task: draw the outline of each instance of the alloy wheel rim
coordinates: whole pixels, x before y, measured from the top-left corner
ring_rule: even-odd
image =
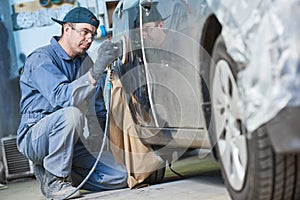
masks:
[[[213,81],[213,90],[212,99],[215,122],[217,141],[216,145],[218,146],[220,158],[228,181],[233,189],[237,190],[241,190],[243,186],[246,174],[248,157],[247,150],[247,145],[245,131],[243,131],[243,127],[241,121],[242,116],[240,110],[240,99],[237,85],[229,65],[225,60],[221,60],[217,63]]]

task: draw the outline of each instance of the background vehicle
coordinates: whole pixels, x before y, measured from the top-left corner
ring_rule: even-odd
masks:
[[[144,143],[152,145],[154,151],[170,162],[173,151],[181,153],[193,148],[213,149],[216,159],[220,162],[222,172],[227,189],[233,199],[300,199],[300,126],[296,118],[300,115],[300,79],[299,60],[300,50],[298,46],[300,31],[298,19],[300,4],[296,0],[285,2],[280,0],[271,2],[261,0],[247,1],[165,0],[158,1],[144,0],[125,0],[119,2],[113,16],[113,40],[123,42],[123,51],[117,71],[125,91],[132,116],[136,124],[141,129],[140,138]],[[146,39],[154,31],[163,31],[157,38],[163,42],[156,44]],[[143,26],[153,19],[163,21],[163,26],[156,22],[152,28]]]

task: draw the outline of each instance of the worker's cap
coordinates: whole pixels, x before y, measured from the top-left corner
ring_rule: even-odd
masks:
[[[54,21],[62,25],[65,23],[69,22],[70,23],[87,23],[92,25],[98,28],[99,24],[99,21],[91,11],[84,7],[76,7],[69,11],[65,16],[62,21],[59,20],[54,18],[50,18]]]

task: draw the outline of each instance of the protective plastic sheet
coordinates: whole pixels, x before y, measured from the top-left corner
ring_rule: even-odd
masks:
[[[251,132],[274,117],[280,110],[286,106],[292,107],[300,105],[300,45],[300,24],[299,20],[300,14],[300,0],[294,0],[289,1],[281,0],[270,1],[262,0],[246,1],[232,0],[216,1],[209,1],[209,5],[223,25],[222,34],[226,43],[229,52],[234,59],[238,62],[244,63],[246,67],[238,74],[238,81],[243,102],[244,116],[247,128]]]

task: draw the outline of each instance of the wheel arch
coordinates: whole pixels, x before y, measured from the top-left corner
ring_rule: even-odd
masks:
[[[210,121],[211,117],[211,108],[210,101],[211,103],[210,93],[208,88],[209,75],[210,61],[215,43],[222,30],[222,26],[214,14],[210,14],[207,18],[205,22],[201,31],[200,44],[205,53],[206,54],[200,53],[201,67],[202,91],[204,104],[203,109],[205,117],[207,130],[209,128]],[[218,159],[214,148],[214,142],[213,142],[211,137],[209,135],[212,148],[213,155],[216,160]]]
[[[204,78],[204,81],[202,81],[202,86],[203,99],[205,103],[209,103],[210,101],[210,96],[207,85],[209,78],[210,64],[211,58],[215,44],[217,39],[221,33],[222,27],[216,16],[212,14],[208,16],[205,22],[201,31],[200,42],[201,48],[202,48],[200,52],[201,74],[203,80]],[[209,112],[209,109],[204,109],[207,110],[203,112]],[[209,123],[209,121],[206,121],[207,126]],[[206,115],[209,116],[211,115]]]
[[[204,48],[209,55],[212,55],[212,53],[214,46],[216,40],[221,33],[222,29],[222,26],[215,15],[211,14],[212,15],[209,15],[205,22],[203,27],[201,33],[200,43],[202,48]]]

